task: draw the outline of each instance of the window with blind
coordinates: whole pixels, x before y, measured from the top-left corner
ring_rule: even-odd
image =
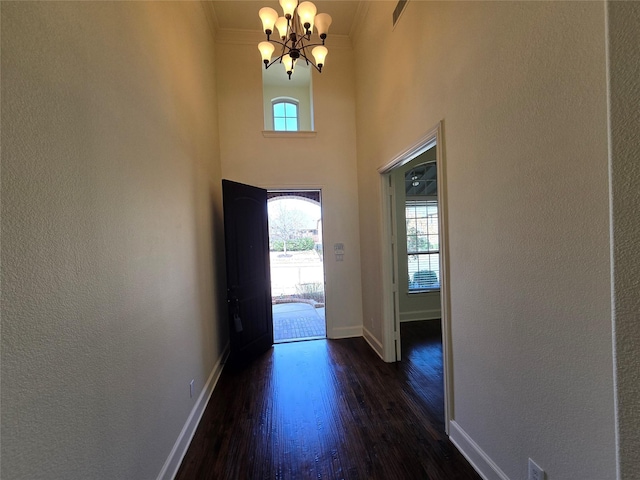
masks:
[[[439,290],[440,286],[439,253],[438,210],[437,200],[407,200],[405,207],[408,264],[408,277],[409,293],[421,292],[432,290]]]

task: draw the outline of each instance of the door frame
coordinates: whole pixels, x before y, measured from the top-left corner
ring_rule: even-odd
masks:
[[[326,307],[328,298],[327,277],[327,265],[325,251],[325,215],[323,196],[323,187],[316,184],[306,185],[302,185],[296,184],[296,186],[287,185],[283,187],[281,184],[275,185],[266,185],[262,184],[260,188],[267,190],[267,192],[294,192],[315,191],[319,191],[320,204],[322,223],[322,254],[323,260],[322,264],[323,276],[323,284],[325,299],[325,338],[330,339],[330,319]]]
[[[382,198],[382,228],[383,232],[382,253],[383,289],[383,359],[388,362],[398,361],[401,357],[400,344],[400,327],[398,276],[396,240],[397,236],[397,226],[394,218],[395,206],[395,188],[391,179],[391,173],[436,145],[439,223],[441,320],[443,357],[444,403],[445,429],[448,436],[450,429],[450,423],[453,418],[453,388],[449,277],[448,230],[446,179],[446,168],[444,151],[443,122],[440,122],[410,146],[378,169],[381,178]]]

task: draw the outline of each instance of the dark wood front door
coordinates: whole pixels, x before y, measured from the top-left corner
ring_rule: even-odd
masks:
[[[259,188],[223,179],[223,198],[227,283],[227,297],[229,312],[231,358],[232,363],[246,363],[267,350],[273,345],[273,330],[271,296],[267,204],[267,191]]]

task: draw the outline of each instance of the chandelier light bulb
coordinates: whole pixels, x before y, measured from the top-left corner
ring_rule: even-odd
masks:
[[[283,10],[283,14],[288,20],[292,18],[295,9],[298,4],[298,0],[280,0],[279,3]]]
[[[268,7],[260,8],[259,15],[262,22],[264,32],[269,36],[273,31],[274,26],[278,16],[277,12],[272,8]]]
[[[285,70],[289,77],[290,78],[293,72],[295,65],[294,59],[288,54],[282,57],[282,62],[284,66]]]
[[[288,22],[286,18],[284,17],[279,17],[275,23],[275,27],[278,29],[281,39],[286,39],[287,35]]]
[[[328,14],[324,13],[320,13],[315,16],[315,21],[314,21],[317,32],[321,39],[324,40],[327,35],[329,27],[332,21],[332,17]]]
[[[324,66],[326,55],[328,54],[328,50],[326,47],[322,46],[317,46],[312,49],[312,54],[315,60],[319,70],[321,71],[323,64]]]
[[[300,19],[300,22],[304,29],[306,34],[310,35],[313,29],[314,21],[317,11],[316,6],[312,2],[308,1],[304,1],[298,5],[298,15]]]
[[[271,60],[271,57],[276,47],[271,43],[267,41],[259,42],[258,48],[262,56],[263,61],[266,69]]]

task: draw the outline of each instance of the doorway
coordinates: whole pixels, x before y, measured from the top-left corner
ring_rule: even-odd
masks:
[[[269,241],[274,343],[279,343],[326,338],[325,299],[325,282],[323,256],[321,190],[268,190],[267,195],[267,202],[269,225]]]
[[[386,362],[402,360],[400,295],[411,290],[411,282],[421,290],[436,290],[429,287],[437,283],[439,291],[440,323],[442,343],[442,355],[444,390],[444,416],[445,430],[448,435],[453,409],[451,354],[451,334],[449,312],[447,230],[447,206],[445,172],[446,168],[443,151],[442,123],[441,122],[430,131],[403,152],[378,169],[381,176],[383,206],[383,239],[385,247],[383,255],[383,355]],[[409,276],[408,271],[398,267],[401,261],[406,263],[406,259],[400,257],[400,251],[404,251],[407,256],[407,238],[398,239],[398,225],[396,218],[399,207],[405,207],[406,191],[400,191],[404,182],[394,182],[394,176],[402,172],[401,179],[407,178],[403,168],[419,157],[432,149],[435,155],[437,190],[437,226],[438,234],[437,273],[434,279],[429,280],[433,275],[429,273],[429,278],[413,278],[418,271],[434,272],[433,263],[427,268],[414,272]],[[428,247],[425,255],[433,255],[432,248]],[[402,285],[404,280],[410,283],[408,289]],[[426,202],[424,210],[428,217],[429,210]],[[405,242],[401,247],[400,242]]]

